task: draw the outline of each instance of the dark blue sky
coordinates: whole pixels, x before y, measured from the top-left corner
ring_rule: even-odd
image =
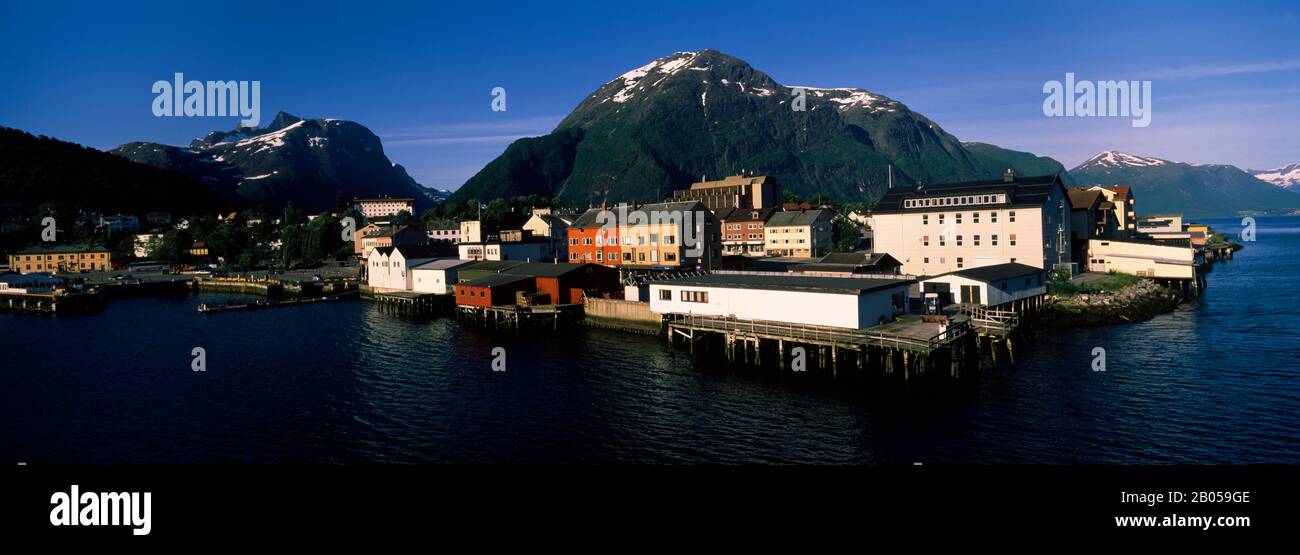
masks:
[[[539,6],[537,2],[411,3],[136,2],[110,5],[51,2],[0,2],[0,124],[105,149],[136,139],[183,145],[211,130],[234,128],[237,118],[155,118],[150,111],[152,83],[178,72],[197,80],[261,80],[263,125],[280,109],[304,117],[334,117],[359,121],[383,137],[387,154],[425,185],[454,189],[518,137],[546,133],[588,93],[619,74],[674,51],[714,48],[745,60],[785,85],[860,87],[893,97],[932,119],[962,140],[983,141],[1055,157],[1070,167],[1106,148],[1196,163],[1228,163],[1259,169],[1300,160],[1300,2],[1259,2],[1114,2],[941,2],[746,2],[728,3],[600,2]],[[1042,115],[1043,84],[1068,72],[1090,80],[1152,79],[1154,114],[1150,128],[1132,128],[1127,118],[1047,118]],[[490,90],[498,85],[507,88],[508,111],[492,113]]]

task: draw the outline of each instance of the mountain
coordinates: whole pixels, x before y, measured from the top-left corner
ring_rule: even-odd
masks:
[[[392,162],[385,156],[381,142],[370,130],[358,123],[335,119],[304,119],[280,112],[265,128],[241,128],[228,132],[216,131],[183,147],[144,142],[127,143],[110,151],[131,160],[183,173],[201,181],[223,197],[247,205],[261,205],[276,211],[290,201],[310,212],[335,210],[337,194],[349,199],[361,197],[414,197],[417,211],[433,206],[437,195],[421,186],[407,174],[403,167]]]
[[[1062,174],[1063,181],[1067,187],[1073,186],[1073,181],[1063,165],[1058,161],[1050,157],[1038,156],[1028,152],[1012,150],[985,143],[973,142],[962,142],[963,146],[979,159],[985,162],[987,172],[999,174],[1009,168],[1013,168],[1019,173],[1025,175],[1047,175]]]
[[[887,184],[888,167],[892,164],[896,183],[933,182],[1000,177],[1007,161],[1043,166],[1040,160],[1010,155],[993,147],[975,153],[930,120],[897,101],[859,88],[792,87],[780,84],[743,61],[714,50],[679,52],[653,61],[613,79],[590,94],[548,135],[518,140],[463,185],[452,197],[452,201],[532,194],[557,196],[568,204],[581,206],[602,201],[645,201],[661,199],[695,181],[744,172],[775,175],[785,188],[804,198],[819,196],[837,201],[862,200],[882,194]],[[796,112],[791,105],[802,90],[806,110]]]
[[[1280,168],[1269,170],[1246,170],[1251,174],[1256,178],[1274,185],[1295,192],[1300,192],[1300,163],[1295,163]]]
[[[1269,184],[1234,166],[1217,164],[1190,164],[1105,150],[1070,171],[1070,175],[1079,186],[1102,184],[1124,184],[1132,187],[1136,196],[1140,214],[1179,212],[1194,217],[1229,216],[1239,214],[1300,207],[1300,195]]]
[[[228,206],[212,190],[194,179],[181,174],[134,162],[91,148],[42,136],[38,137],[16,129],[0,127],[0,195],[7,201],[33,207],[46,202],[64,202],[78,205],[81,209],[108,212],[125,212],[142,215],[150,211],[166,211],[182,215],[219,210]]]

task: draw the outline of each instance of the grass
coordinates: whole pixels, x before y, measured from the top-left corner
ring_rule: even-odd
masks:
[[[1052,293],[1064,295],[1092,294],[1104,292],[1116,292],[1139,282],[1144,278],[1112,271],[1107,274],[1106,279],[1082,284],[1071,282],[1067,274],[1054,274],[1049,283],[1049,289]]]

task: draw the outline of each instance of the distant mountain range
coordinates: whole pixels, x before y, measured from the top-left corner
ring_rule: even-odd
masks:
[[[1300,195],[1266,182],[1234,166],[1219,164],[1191,164],[1129,154],[1116,151],[1103,151],[1070,171],[1070,175],[1078,186],[1102,184],[1123,184],[1132,187],[1137,197],[1138,213],[1180,213],[1195,217],[1223,216],[1300,208]]]
[[[403,167],[392,162],[385,156],[381,142],[368,128],[354,122],[335,119],[302,119],[280,111],[266,127],[213,132],[185,147],[146,142],[127,143],[109,151],[132,161],[178,172],[196,178],[231,203],[277,210],[290,202],[311,212],[334,210],[338,194],[348,200],[360,197],[410,197],[416,199],[417,212],[430,207],[439,199],[439,193],[421,186],[407,174]]]
[[[1295,163],[1283,167],[1270,170],[1247,170],[1248,173],[1261,180],[1291,191],[1300,192],[1300,163]]]
[[[550,134],[516,141],[453,194],[453,201],[531,194],[557,196],[570,205],[584,206],[602,201],[656,201],[699,180],[746,172],[777,176],[784,188],[804,198],[819,197],[835,201],[862,201],[884,193],[891,164],[896,184],[982,179],[1000,176],[1010,166],[1022,174],[1065,171],[1057,161],[990,145],[960,142],[929,119],[895,100],[858,88],[791,87],[779,83],[743,61],[714,50],[679,52],[653,61],[613,79],[586,97]],[[791,106],[802,91],[805,111],[795,111]]]

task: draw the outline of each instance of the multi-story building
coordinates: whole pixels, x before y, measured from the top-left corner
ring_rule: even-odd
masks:
[[[1130,239],[1137,235],[1136,225],[1137,219],[1135,209],[1135,196],[1130,187],[1121,185],[1098,185],[1090,188],[1100,192],[1106,200],[1112,203],[1111,209],[1114,213],[1117,224],[1117,238],[1124,239]]]
[[[21,250],[9,255],[9,267],[11,271],[24,273],[33,272],[46,272],[55,274],[106,271],[112,270],[112,255],[109,249],[100,246],[62,245],[63,246],[34,247]]]
[[[506,232],[487,241],[471,242],[462,242],[457,245],[459,259],[465,260],[480,261],[484,260],[493,261],[515,260],[533,262],[553,262],[560,260],[553,242],[548,239],[532,237],[530,233],[517,235]]]
[[[831,218],[830,211],[821,209],[773,213],[767,220],[764,227],[766,244],[765,253],[770,256],[817,257],[825,255],[829,250],[832,240]]]
[[[531,232],[533,237],[551,241],[558,256],[562,259],[567,260],[567,230],[572,220],[545,210],[538,209],[523,225],[521,229]]]
[[[904,274],[932,276],[967,268],[1014,262],[1049,270],[1070,260],[1070,206],[1065,188],[1059,176],[1020,177],[1009,171],[1002,179],[896,188],[888,191],[875,207],[871,224],[874,234],[874,252],[888,253],[901,262]]]
[[[722,252],[727,255],[765,256],[765,244],[764,229],[765,223],[773,214],[775,209],[770,207],[761,209],[747,208],[737,208],[724,210],[717,213],[722,228]]]
[[[721,260],[721,232],[717,217],[701,201],[687,201],[646,204],[635,206],[621,205],[611,208],[591,209],[578,218],[568,229],[568,253],[570,263],[589,262],[617,266],[630,269],[665,270],[684,268],[714,269]]]
[[[731,208],[770,208],[778,206],[782,198],[780,187],[775,176],[750,176],[738,175],[715,181],[705,181],[694,183],[687,189],[673,191],[672,201],[680,202],[687,201],[699,201],[715,212]]]
[[[450,221],[427,222],[425,226],[426,233],[432,242],[456,243],[460,243],[460,224]]]
[[[133,215],[113,214],[115,215],[102,216],[99,221],[99,226],[111,233],[124,232],[136,233],[140,230],[139,219]]]
[[[381,226],[370,224],[361,229],[354,235],[356,244],[353,251],[362,259],[367,259],[373,249],[381,247],[410,246],[427,244],[429,240],[427,234],[419,228],[413,225],[395,226]]]
[[[353,200],[353,204],[362,215],[367,218],[388,217],[394,216],[404,211],[414,215],[415,199],[411,198],[366,198]]]
[[[435,245],[402,245],[398,246],[378,247],[372,250],[367,258],[367,285],[379,291],[412,291],[414,287],[414,276],[411,269],[442,257],[446,253],[446,249]]]

